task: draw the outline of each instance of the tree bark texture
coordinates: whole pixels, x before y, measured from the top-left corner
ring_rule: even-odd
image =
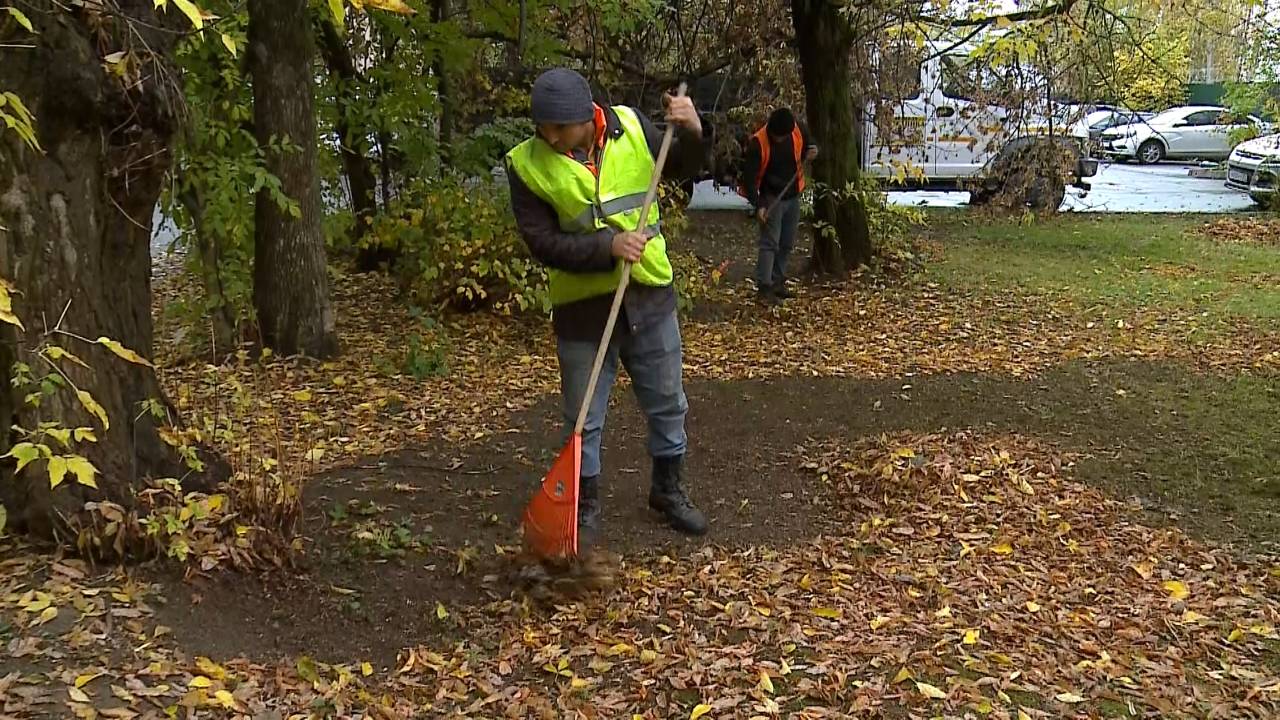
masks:
[[[814,193],[815,234],[813,264],[819,272],[842,274],[870,261],[873,253],[865,208],[858,194],[845,192],[846,188],[857,189],[860,178],[862,129],[853,107],[850,59],[854,34],[847,18],[842,17],[837,3],[820,0],[792,0],[792,19],[799,52],[802,78],[806,94],[806,112],[810,130],[821,150],[812,167],[812,178],[820,187]]]
[[[260,191],[256,200],[255,226],[254,302],[264,344],[282,354],[326,358],[339,352],[326,263],[325,243],[321,225],[322,209],[316,162],[317,144],[312,71],[314,48],[306,0],[250,0],[248,61],[253,84],[255,131],[260,145],[266,149],[266,168],[281,180],[283,192],[297,204],[297,217],[274,201],[266,190]]]
[[[12,131],[0,130],[0,274],[16,286],[12,304],[26,331],[0,323],[0,422],[33,430],[42,420],[70,428],[95,426],[99,443],[78,442],[72,452],[85,456],[98,468],[98,491],[69,481],[51,490],[46,461],[36,461],[15,478],[13,460],[0,461],[0,495],[16,528],[45,536],[58,534],[89,500],[109,500],[131,508],[141,480],[148,477],[181,477],[184,469],[175,452],[161,440],[150,414],[140,413],[140,404],[153,398],[167,404],[153,369],[123,361],[102,346],[48,333],[61,322],[61,329],[90,340],[106,335],[147,358],[152,355],[151,254],[152,217],[171,158],[169,151],[182,100],[172,53],[179,18],[157,14],[153,0],[116,0],[112,15],[50,1],[23,4],[38,34],[27,34],[14,23],[0,23],[0,43],[36,45],[32,48],[0,48],[0,88],[17,94],[32,112],[42,152],[30,149]],[[62,390],[35,408],[11,387],[14,361],[26,362],[39,377],[52,370],[30,353],[48,337],[90,365],[89,370],[66,361],[58,364],[76,387],[91,394],[109,416],[110,430],[103,432],[70,390]],[[102,57],[118,51],[128,52],[124,78],[108,71]],[[8,452],[18,435],[0,432],[0,453]]]

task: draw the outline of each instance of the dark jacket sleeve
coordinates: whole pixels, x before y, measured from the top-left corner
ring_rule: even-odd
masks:
[[[606,228],[593,233],[565,233],[560,228],[558,218],[553,207],[540,198],[524,183],[516,172],[508,166],[507,171],[513,212],[519,232],[534,258],[552,268],[570,272],[605,272],[613,269],[612,242],[615,231]]]
[[[741,180],[746,189],[747,199],[753,207],[760,207],[759,188],[756,183],[756,179],[759,173],[762,159],[759,144],[753,137],[748,137],[745,147]]]
[[[702,135],[678,126],[672,140],[662,178],[669,180],[682,180],[697,174],[702,168],[704,161],[704,148]],[[665,131],[665,124],[661,129],[646,115],[635,108],[631,108],[640,119],[651,154],[656,159],[660,152],[662,138]]]

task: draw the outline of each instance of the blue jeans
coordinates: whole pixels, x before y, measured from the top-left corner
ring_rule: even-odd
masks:
[[[630,377],[639,404],[647,419],[649,430],[648,449],[651,457],[662,458],[684,455],[687,445],[684,423],[688,406],[682,383],[682,345],[677,316],[674,312],[633,335],[620,328],[615,331],[605,358],[583,431],[581,477],[592,477],[601,473],[601,439],[610,393],[620,361]],[[558,350],[563,402],[564,428],[563,440],[567,440],[577,419],[598,347],[598,340],[580,341],[559,339]]]
[[[758,246],[758,255],[756,279],[758,290],[763,291],[780,285],[784,282],[786,265],[790,254],[794,248],[800,214],[800,197],[796,197],[779,201],[772,210],[765,224],[761,225]]]

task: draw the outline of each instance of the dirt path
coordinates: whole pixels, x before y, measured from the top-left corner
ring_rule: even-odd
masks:
[[[834,378],[690,383],[689,467],[693,495],[711,515],[712,532],[703,540],[683,539],[660,525],[645,505],[648,466],[644,423],[628,391],[615,392],[606,438],[604,504],[609,545],[625,555],[660,553],[687,555],[705,544],[778,548],[852,530],[835,519],[813,474],[801,472],[805,449],[833,437],[849,440],[902,430],[937,432],[969,428],[1031,435],[1084,455],[1073,474],[1125,498],[1137,497],[1155,522],[1176,521],[1202,537],[1240,543],[1245,550],[1274,550],[1280,478],[1242,476],[1233,442],[1252,443],[1252,453],[1280,468],[1280,431],[1267,434],[1277,421],[1266,416],[1241,418],[1259,437],[1219,426],[1220,415],[1236,407],[1222,380],[1194,375],[1170,364],[1117,363],[1102,365],[1068,365],[1032,382],[970,374],[873,381]],[[306,572],[264,583],[233,576],[170,586],[175,599],[161,617],[191,652],[268,659],[304,653],[323,658],[371,657],[389,663],[410,640],[461,632],[438,621],[431,608],[480,603],[505,596],[510,589],[493,580],[505,563],[497,548],[513,546],[520,511],[558,444],[555,399],[549,398],[511,423],[525,430],[488,445],[449,452],[437,448],[382,457],[317,478],[310,484],[308,535],[315,539]],[[1177,413],[1188,397],[1200,398],[1203,413]]]

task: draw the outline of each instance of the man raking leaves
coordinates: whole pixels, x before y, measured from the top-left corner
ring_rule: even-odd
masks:
[[[673,528],[696,536],[707,532],[707,520],[687,496],[682,479],[687,441],[684,424],[688,406],[682,383],[682,349],[672,271],[655,201],[641,217],[656,173],[673,180],[693,174],[702,162],[702,127],[692,101],[681,94],[664,96],[670,151],[663,153],[664,137],[644,115],[629,106],[602,107],[594,103],[587,80],[570,69],[552,69],[536,79],[530,100],[537,133],[506,155],[513,210],[520,231],[533,256],[548,267],[567,444],[548,476],[546,512],[558,508],[562,517],[576,518],[576,528],[534,528],[534,554],[572,556],[598,542],[601,531],[601,438],[610,392],[620,364],[626,369],[649,427],[648,450],[653,462],[649,503]],[[602,342],[624,271],[630,280],[616,307],[617,326]],[[531,539],[530,515],[551,516],[531,506],[525,522],[526,543]],[[588,386],[598,364],[598,376],[588,399]],[[669,154],[661,168],[657,159]]]

